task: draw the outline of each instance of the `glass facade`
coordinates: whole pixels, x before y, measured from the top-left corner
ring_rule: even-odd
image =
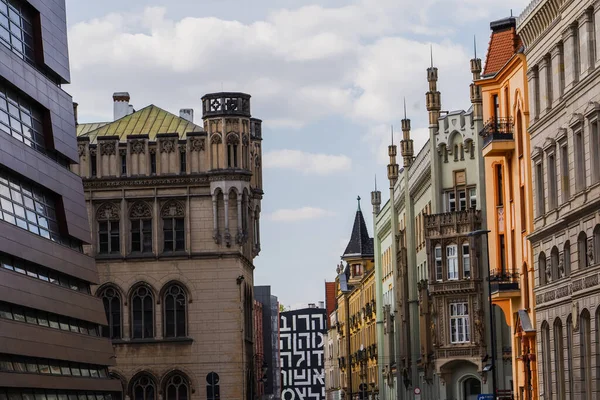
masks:
[[[13,51],[13,53],[30,63],[34,64],[34,34],[32,16],[23,3],[17,0],[0,0],[0,42]]]
[[[40,358],[27,357],[4,354],[0,354],[0,372],[9,372],[26,373],[59,375],[98,378],[108,378],[108,369],[102,366]]]
[[[42,112],[34,106],[26,99],[22,96],[18,95],[0,82],[0,130],[31,147],[43,153],[46,153],[46,148],[42,122],[43,118]],[[2,3],[5,0],[0,0],[0,10]]]

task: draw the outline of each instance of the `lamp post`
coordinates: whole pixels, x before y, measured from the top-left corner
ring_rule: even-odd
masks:
[[[494,319],[491,284],[491,273],[489,261],[490,254],[489,253],[489,245],[488,234],[492,231],[483,229],[474,231],[468,233],[466,237],[474,237],[476,238],[485,235],[486,241],[486,248],[487,258],[486,256],[488,275],[488,288],[489,302],[490,324],[491,348],[492,355],[491,356],[491,364],[492,380],[493,398],[497,400],[497,391],[496,368],[496,349],[495,342]],[[484,366],[484,372],[486,369]]]

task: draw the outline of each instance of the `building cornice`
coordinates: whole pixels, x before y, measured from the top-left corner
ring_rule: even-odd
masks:
[[[128,177],[83,178],[83,183],[84,189],[99,189],[110,188],[135,187],[170,186],[177,185],[188,185],[209,184],[210,182],[225,181],[243,181],[250,182],[252,174],[250,172],[242,171],[218,171],[199,174],[179,175],[168,175]]]

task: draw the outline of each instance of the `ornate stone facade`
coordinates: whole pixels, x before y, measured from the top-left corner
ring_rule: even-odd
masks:
[[[260,251],[260,207],[262,196],[261,164],[253,162],[261,155],[261,140],[249,128],[261,123],[246,112],[208,112],[202,117],[209,131],[165,111],[150,106],[137,112],[136,118],[143,119],[147,110],[157,110],[173,131],[163,132],[148,120],[144,131],[128,130],[126,122],[130,115],[120,118],[118,127],[108,123],[90,131],[85,124],[79,125],[80,165],[72,167],[83,179],[92,233],[92,245],[85,250],[97,260],[101,283],[94,292],[103,299],[110,325],[102,333],[112,338],[118,363],[110,372],[122,380],[126,399],[133,399],[136,390],[152,390],[151,399],[158,400],[167,397],[167,387],[178,387],[177,399],[198,400],[225,398],[249,400],[255,398],[257,372],[253,348],[253,261]],[[246,131],[229,133],[249,138],[244,144],[215,141],[205,147],[207,138],[221,135],[213,128],[221,126],[226,117],[238,121],[231,129],[243,127]],[[223,93],[204,95],[203,102],[219,101]],[[232,94],[249,102],[250,95]]]

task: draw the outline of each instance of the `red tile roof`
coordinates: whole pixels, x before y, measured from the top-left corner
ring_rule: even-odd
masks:
[[[495,30],[492,23],[492,32],[489,43],[483,75],[492,75],[500,71],[505,64],[509,61],[522,45],[522,42],[520,38],[516,33],[515,27],[513,26]]]
[[[326,298],[327,325],[329,327],[329,317],[331,313],[335,310],[336,304],[336,282],[325,282]]]

